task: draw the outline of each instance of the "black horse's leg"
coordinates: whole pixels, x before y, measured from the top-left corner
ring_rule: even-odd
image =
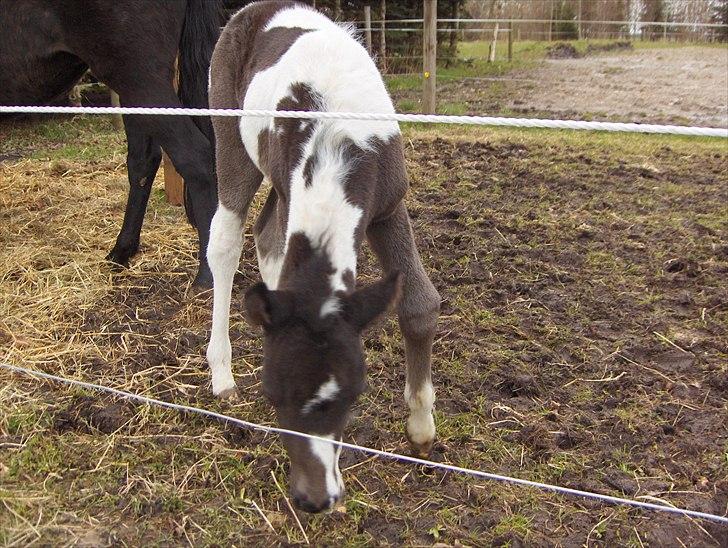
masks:
[[[132,115],[127,118],[133,119],[130,123],[147,135],[151,135],[154,143],[158,143],[169,156],[173,164],[188,186],[191,199],[187,206],[193,208],[191,217],[195,222],[199,238],[199,269],[194,282],[195,286],[208,288],[212,286],[212,277],[206,258],[211,220],[217,205],[217,191],[214,173],[214,156],[211,144],[188,116],[152,115]],[[147,104],[162,104],[166,106],[180,106],[175,96],[164,96],[157,100],[145,97]],[[132,97],[125,100],[122,95],[122,104],[131,105],[145,105],[144,101]]]
[[[182,177],[189,192],[190,201],[184,205],[193,210],[190,216],[194,221],[199,240],[199,268],[193,284],[199,288],[211,288],[213,281],[207,258],[207,252],[212,218],[217,207],[217,186],[214,173],[214,152],[210,143],[189,117],[176,116],[151,117],[163,148]]]
[[[153,182],[161,161],[161,149],[159,145],[137,122],[133,117],[124,116],[124,122],[128,145],[127,166],[130,188],[122,227],[115,244],[107,259],[117,264],[126,266],[129,260],[138,250],[142,225]]]

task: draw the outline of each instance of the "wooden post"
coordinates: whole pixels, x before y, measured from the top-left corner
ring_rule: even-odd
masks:
[[[115,129],[119,131],[124,129],[122,115],[118,114],[114,114],[112,117],[112,124]],[[118,94],[112,90],[110,90],[110,100],[111,106],[120,107],[120,99]]]
[[[583,36],[582,29],[582,0],[579,0],[578,5],[578,40],[582,40]]]
[[[341,19],[342,11],[341,4],[341,0],[336,0],[335,4],[334,13],[334,19],[337,20],[337,21]]]
[[[371,8],[368,4],[364,8],[365,30],[365,34],[366,48],[370,56],[372,55],[372,39],[371,16]]]
[[[554,15],[554,0],[550,0],[550,11],[548,27],[547,35],[548,37],[548,41],[551,42],[552,40],[552,31]]]
[[[380,35],[379,50],[380,70],[385,73],[387,72],[386,45],[386,34],[385,36],[386,29],[385,25],[386,15],[386,0],[380,0],[380,11],[379,15],[380,19]]]
[[[508,26],[508,63],[512,62],[513,56],[513,23],[509,21]]]
[[[175,168],[167,154],[163,151],[162,159],[165,193],[166,198],[168,203],[175,206],[182,206],[184,203],[184,180]],[[175,73],[173,81],[175,92],[178,90],[178,81],[179,77],[178,68],[178,61],[175,61]]]
[[[492,42],[490,48],[489,58],[489,62],[491,63],[495,62],[496,58],[496,54],[497,42],[499,30],[499,24],[497,21],[495,24]]]
[[[436,109],[436,73],[437,51],[437,0],[423,0],[423,14],[424,18],[423,29],[423,92],[422,109],[424,114],[434,114]]]

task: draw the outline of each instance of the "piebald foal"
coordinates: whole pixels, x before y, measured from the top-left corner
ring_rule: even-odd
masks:
[[[212,222],[208,257],[214,280],[213,327],[207,355],[212,372],[213,393],[224,398],[237,391],[231,371],[229,313],[232,285],[242,248],[243,229],[251,200],[265,177],[273,186],[253,230],[262,282],[249,289],[245,297],[245,312],[250,323],[262,326],[264,334],[263,390],[274,406],[280,426],[340,440],[352,405],[365,388],[365,367],[360,333],[398,299],[397,311],[406,346],[407,374],[405,397],[410,409],[406,435],[418,454],[428,454],[435,436],[431,374],[431,350],[441,299],[424,271],[417,251],[403,197],[408,186],[399,127],[394,122],[251,118],[237,119],[214,117],[220,201]],[[210,107],[227,108],[394,113],[394,107],[373,61],[348,28],[342,27],[310,8],[291,2],[259,2],[241,9],[226,26],[213,54],[210,78]],[[298,508],[314,512],[330,508],[344,493],[338,463],[339,449],[331,444],[286,436],[282,437],[291,461],[291,491]],[[365,235],[388,276],[366,288],[355,289],[357,254]]]

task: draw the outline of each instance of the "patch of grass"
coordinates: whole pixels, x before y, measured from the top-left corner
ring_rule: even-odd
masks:
[[[400,99],[397,103],[397,111],[405,113],[412,112],[416,113],[419,112],[420,108],[419,102],[411,99]]]
[[[0,154],[15,152],[30,156],[35,159],[64,159],[74,161],[87,161],[124,154],[126,146],[124,133],[114,129],[108,116],[88,115],[86,116],[44,116],[38,120],[22,119],[11,122],[4,122],[2,127],[3,137],[0,141]]]
[[[493,532],[496,537],[506,535],[516,535],[522,539],[526,539],[529,535],[530,531],[531,519],[525,516],[518,514],[512,514],[501,519],[495,527]]]
[[[451,115],[463,115],[467,113],[468,109],[467,105],[462,102],[452,102],[448,103],[445,103],[438,106],[438,114]]]

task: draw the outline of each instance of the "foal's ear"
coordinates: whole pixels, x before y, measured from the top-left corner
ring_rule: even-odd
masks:
[[[281,291],[273,291],[269,290],[264,282],[259,282],[247,290],[244,299],[244,310],[246,318],[252,325],[270,328],[283,322],[292,313],[292,303],[289,295]]]
[[[399,297],[402,283],[402,275],[396,270],[384,278],[366,287],[359,289],[344,299],[343,314],[346,320],[358,331],[362,331],[395,304]]]

